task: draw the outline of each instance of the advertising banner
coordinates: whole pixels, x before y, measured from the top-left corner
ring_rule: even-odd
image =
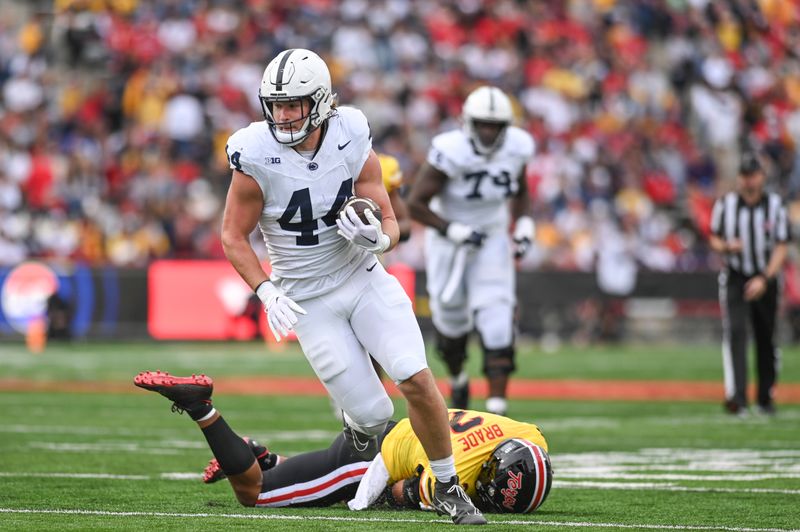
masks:
[[[58,338],[113,337],[119,335],[142,336],[146,314],[146,279],[143,270],[108,268],[90,268],[81,264],[32,261],[24,262],[10,268],[0,268],[0,337],[17,338],[27,335],[32,327],[49,329],[50,336]]]
[[[265,321],[261,303],[250,288],[227,261],[195,261],[161,260],[153,263],[148,270],[148,331],[153,338],[164,340],[196,340],[253,339],[264,329]],[[270,268],[265,264],[265,268],[268,273]]]

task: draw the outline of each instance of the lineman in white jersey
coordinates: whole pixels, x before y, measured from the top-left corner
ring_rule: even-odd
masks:
[[[344,414],[346,439],[364,459],[372,459],[377,452],[377,436],[382,434],[394,408],[371,364],[367,352],[379,362],[407,399],[412,425],[433,464],[437,464],[437,508],[450,514],[456,523],[485,523],[485,519],[464,494],[455,472],[446,406],[426,362],[424,344],[410,301],[397,280],[386,272],[376,256],[397,244],[399,231],[388,196],[382,182],[379,160],[372,149],[367,119],[357,108],[335,108],[328,67],[318,55],[306,49],[292,49],[281,52],[266,68],[259,93],[265,119],[238,131],[228,141],[227,152],[233,174],[226,202],[221,239],[228,259],[265,305],[270,328],[278,341],[293,329],[310,364]],[[343,202],[353,195],[374,199],[384,213],[381,221],[369,214],[369,223],[363,223],[351,208],[339,214]],[[263,234],[273,273],[268,279],[247,239],[257,224]]]
[[[521,257],[529,247],[534,235],[534,223],[529,213],[530,206],[524,170],[534,151],[534,141],[528,133],[511,125],[513,115],[510,99],[497,87],[480,87],[469,95],[463,106],[463,128],[443,133],[434,138],[425,164],[421,169],[409,196],[409,207],[413,218],[430,227],[426,232],[426,255],[427,287],[430,299],[433,322],[437,335],[437,349],[447,366],[451,377],[451,404],[453,408],[468,408],[469,393],[468,378],[464,368],[468,335],[475,328],[479,334],[484,355],[483,370],[489,385],[489,397],[486,404],[487,411],[504,415],[507,409],[506,396],[508,377],[515,368],[513,338],[515,298],[515,276],[512,256]],[[508,231],[512,215],[515,223],[512,243]]]

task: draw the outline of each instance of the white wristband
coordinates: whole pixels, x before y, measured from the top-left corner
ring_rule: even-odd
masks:
[[[379,251],[377,251],[378,254],[382,254],[384,252],[389,248],[391,244],[391,240],[389,236],[385,233],[381,233],[380,238],[381,243],[381,247]]]
[[[521,216],[516,221],[514,233],[514,240],[521,240],[525,239],[532,240],[535,232],[535,224],[533,219],[529,216]]]

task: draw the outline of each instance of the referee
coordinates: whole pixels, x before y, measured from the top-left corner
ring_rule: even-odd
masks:
[[[736,191],[727,193],[716,201],[712,214],[710,244],[713,250],[723,255],[725,266],[719,277],[719,292],[723,329],[722,347],[726,411],[736,415],[747,415],[747,354],[748,342],[747,321],[751,323],[756,345],[758,382],[757,401],[760,412],[772,416],[775,412],[773,397],[780,357],[774,338],[778,303],[779,274],[787,254],[787,243],[790,237],[786,210],[780,195],[764,191],[766,177],[754,153],[746,153],[742,156]]]

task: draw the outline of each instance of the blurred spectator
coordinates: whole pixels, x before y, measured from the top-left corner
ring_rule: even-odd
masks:
[[[358,105],[369,116],[376,148],[397,156],[407,176],[422,162],[433,134],[455,127],[464,96],[478,84],[495,84],[514,97],[519,124],[533,134],[539,148],[527,174],[541,236],[522,266],[592,270],[600,243],[595,217],[631,218],[634,232],[659,258],[639,267],[682,270],[717,268],[720,260],[704,244],[712,200],[733,181],[740,147],[745,142],[765,153],[765,168],[792,203],[800,196],[800,4],[795,0],[640,0],[476,0],[439,3],[416,0],[295,0],[231,2],[226,0],[57,0],[4,3],[0,34],[0,247],[4,264],[31,257],[61,256],[97,264],[138,265],[159,256],[218,257],[219,210],[229,177],[223,145],[231,132],[262,116],[256,93],[268,58],[283,48],[302,47],[325,50],[341,103]],[[47,218],[59,219],[62,228],[42,227]],[[421,239],[413,237],[404,252],[409,255]]]
[[[721,192],[732,190],[737,174],[737,166],[739,158],[738,144],[740,144],[743,107],[740,97],[730,88],[734,73],[733,68],[727,59],[720,57],[708,57],[702,64],[702,79],[691,88],[692,110],[698,117],[700,131],[698,137],[706,140],[706,147],[713,157]]]
[[[69,340],[71,337],[70,325],[72,317],[72,310],[68,302],[63,299],[58,293],[53,293],[47,300],[46,312],[47,318],[47,338],[50,340]]]

